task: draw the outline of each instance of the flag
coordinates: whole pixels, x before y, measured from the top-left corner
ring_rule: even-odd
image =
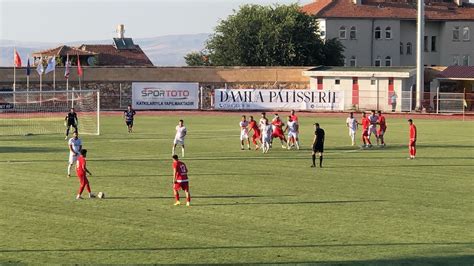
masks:
[[[64,75],[65,79],[68,79],[70,74],[70,68],[71,64],[69,60],[69,56],[67,53],[67,58],[65,67],[65,71]]]
[[[43,61],[42,58],[41,58],[38,63],[36,70],[39,75],[42,75],[44,71],[43,65]]]
[[[20,56],[16,50],[15,48],[14,55],[14,66],[17,67],[21,67],[22,64]]]
[[[30,61],[28,56],[27,62],[26,75],[29,76],[30,76],[30,71],[31,73],[30,66]]]
[[[77,73],[80,78],[83,74],[83,71],[81,66],[80,61],[79,55],[77,55]]]
[[[464,108],[467,108],[468,106],[466,99],[465,98],[463,104]]]
[[[46,68],[45,73],[46,74],[50,72],[55,71],[56,61],[54,56],[52,57],[48,60],[48,64]]]

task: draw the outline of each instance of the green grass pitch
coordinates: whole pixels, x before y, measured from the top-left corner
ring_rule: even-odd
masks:
[[[88,166],[94,175],[89,179],[94,192],[104,191],[109,198],[78,201],[74,200],[78,184],[76,177],[66,178],[68,150],[62,135],[0,137],[0,263],[215,263],[271,263],[358,262],[362,265],[384,263],[461,264],[472,265],[474,261],[474,138],[474,123],[455,120],[414,119],[418,129],[418,152],[416,161],[407,160],[408,125],[405,118],[388,118],[387,147],[383,149],[361,150],[351,147],[344,117],[300,116],[302,151],[284,150],[277,145],[265,156],[261,152],[240,150],[238,124],[241,114],[199,115],[145,115],[139,113],[135,123],[135,133],[129,135],[120,116],[101,117],[102,134],[98,136],[81,136],[88,151]],[[188,129],[186,163],[190,171],[192,207],[173,206],[171,186],[171,145],[178,118],[183,118]],[[310,147],[313,121],[318,121],[326,132],[324,169],[311,169]]]

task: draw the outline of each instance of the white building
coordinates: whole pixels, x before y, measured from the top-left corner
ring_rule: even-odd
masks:
[[[416,1],[412,0],[317,0],[302,7],[303,11],[316,16],[318,20],[322,38],[327,39],[338,38],[345,47],[345,65],[350,67],[363,66],[414,66],[416,62]],[[426,66],[474,65],[474,4],[470,4],[467,0],[425,0],[425,17],[424,58]]]
[[[310,78],[310,89],[315,90],[324,90],[339,91],[343,92],[344,102],[344,110],[371,110],[394,111],[398,112],[403,111],[409,111],[413,110],[415,101],[414,86],[416,69],[412,68],[392,67],[388,68],[368,67],[357,67],[353,68],[347,67],[317,67],[303,72],[303,75]]]

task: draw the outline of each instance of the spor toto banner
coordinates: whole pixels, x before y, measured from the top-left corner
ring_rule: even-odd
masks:
[[[297,90],[283,89],[279,90],[273,89],[217,89],[215,92],[215,109],[222,110],[289,110],[293,109],[298,110],[321,110],[332,111],[344,109],[344,102],[343,91],[317,90]]]
[[[198,101],[199,83],[169,83],[155,82],[153,83],[132,83],[132,107],[137,110],[144,109],[198,109]]]

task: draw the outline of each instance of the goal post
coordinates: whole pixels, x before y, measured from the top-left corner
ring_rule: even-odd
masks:
[[[65,134],[65,118],[70,108],[74,108],[78,116],[78,130],[80,134],[100,135],[100,95],[98,90],[78,90],[70,91],[0,91],[0,135],[20,135],[43,134]]]

